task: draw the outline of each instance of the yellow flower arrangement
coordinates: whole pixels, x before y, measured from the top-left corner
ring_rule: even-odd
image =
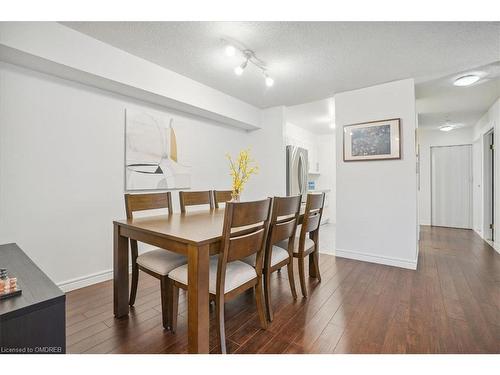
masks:
[[[250,149],[245,149],[240,152],[236,161],[233,161],[232,157],[228,154],[226,154],[227,159],[228,158],[230,166],[230,174],[232,178],[232,194],[233,200],[239,200],[239,197],[244,188],[245,184],[248,182],[250,175],[258,173],[258,166],[254,160],[250,156]]]

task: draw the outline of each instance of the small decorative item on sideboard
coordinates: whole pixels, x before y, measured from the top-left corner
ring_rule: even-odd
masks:
[[[17,278],[13,277],[8,277],[6,269],[0,268],[0,300],[16,296],[21,294],[22,290],[18,288],[17,282]]]

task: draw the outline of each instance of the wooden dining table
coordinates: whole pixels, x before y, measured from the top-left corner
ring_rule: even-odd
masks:
[[[188,353],[209,353],[209,256],[219,254],[221,246],[224,212],[224,208],[145,217],[124,220],[114,221],[113,279],[114,317],[119,318],[129,315],[129,239],[135,240],[187,256],[188,270]],[[309,261],[310,275],[314,277],[316,273],[314,262]]]

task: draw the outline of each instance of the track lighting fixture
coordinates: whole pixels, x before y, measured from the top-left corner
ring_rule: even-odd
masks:
[[[223,40],[226,45],[225,50],[225,54],[230,57],[236,56],[237,52],[245,59],[241,64],[234,68],[234,72],[237,76],[241,76],[248,65],[249,62],[256,67],[262,72],[264,79],[265,85],[268,87],[272,87],[274,84],[274,79],[268,75],[266,66],[264,62],[256,56],[255,52],[249,49],[241,49],[230,44]]]

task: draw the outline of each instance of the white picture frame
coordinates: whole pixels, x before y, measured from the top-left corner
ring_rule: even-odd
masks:
[[[380,120],[368,122],[346,125],[343,128],[343,158],[344,162],[359,161],[387,160],[401,159],[401,121],[399,117],[394,119]]]

